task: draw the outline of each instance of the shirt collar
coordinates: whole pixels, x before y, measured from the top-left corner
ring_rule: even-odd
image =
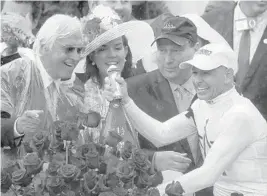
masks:
[[[193,95],[197,94],[196,93],[194,86],[193,87],[192,77],[190,77],[184,84],[180,85],[169,82],[171,88],[174,92],[178,87],[182,87],[186,90]]]
[[[209,101],[206,102],[210,105],[213,105],[224,101],[236,95],[238,95],[238,93],[235,88],[236,87],[232,87],[232,88],[224,93]]]
[[[45,89],[49,87],[54,81],[52,77],[48,74],[43,65],[39,57],[36,54],[36,64],[38,69],[39,69],[42,79],[44,86]]]
[[[234,15],[234,19],[235,21],[243,19],[246,19],[247,17],[243,12],[240,7],[240,1],[238,1],[238,2],[235,9]],[[266,11],[256,17],[255,18],[256,22],[256,26],[255,27],[259,26],[257,25],[262,25],[262,23],[267,23],[267,9]]]

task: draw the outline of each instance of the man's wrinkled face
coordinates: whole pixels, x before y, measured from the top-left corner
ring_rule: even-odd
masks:
[[[191,46],[190,42],[189,42],[182,46],[178,45],[171,41],[167,39],[159,39],[157,42],[158,51],[157,54],[157,61],[158,67],[160,71],[165,78],[170,81],[174,80],[175,78],[182,77],[183,74],[185,70],[180,70],[179,65],[183,62],[192,59],[193,56],[195,52],[195,48]]]
[[[107,6],[115,10],[124,22],[131,20],[132,9],[132,5],[130,1],[122,0],[116,0],[112,1],[108,0],[101,0],[103,1],[99,1],[99,3]]]
[[[50,59],[46,61],[50,63],[51,64],[45,67],[48,67],[48,72],[53,73],[54,79],[58,79],[59,78],[65,80],[70,79],[73,71],[76,66],[80,60],[81,58],[81,54],[83,47],[82,39],[82,35],[80,31],[78,31],[65,38],[61,38],[56,40],[52,48],[45,54],[45,58],[49,58]]]
[[[213,99],[224,92],[227,81],[227,70],[229,70],[225,67],[221,66],[217,68],[209,71],[201,70],[195,67],[192,68],[192,71],[193,83],[196,90],[197,95],[199,99],[208,101]]]

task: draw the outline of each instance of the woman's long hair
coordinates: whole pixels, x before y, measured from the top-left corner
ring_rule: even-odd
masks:
[[[96,65],[92,65],[92,61],[93,62],[89,54],[86,58],[86,66],[85,71],[86,77],[87,79],[92,78],[93,82],[94,82],[102,87],[102,82],[100,78],[99,71]],[[124,36],[122,36],[123,42],[124,47],[128,47],[128,52],[126,56],[126,61],[124,65],[124,67],[121,73],[121,77],[122,77],[125,79],[130,77],[134,75],[132,71],[132,54],[129,46],[127,38]]]

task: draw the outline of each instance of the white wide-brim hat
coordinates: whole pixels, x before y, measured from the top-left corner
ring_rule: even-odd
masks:
[[[151,43],[154,39],[154,34],[152,29],[149,24],[143,21],[134,20],[127,22],[122,22],[117,13],[110,8],[102,5],[98,5],[93,11],[90,15],[82,19],[83,29],[86,45],[83,53],[83,57],[88,55],[97,49],[101,46],[111,41],[124,35],[126,36],[127,40],[133,56],[133,61],[136,61],[140,59],[144,56],[152,51]]]

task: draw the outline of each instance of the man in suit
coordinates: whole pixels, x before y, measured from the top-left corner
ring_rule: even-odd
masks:
[[[191,79],[191,69],[187,69],[183,70],[179,69],[179,64],[192,58],[194,54],[199,47],[197,43],[198,39],[196,26],[188,19],[183,17],[176,17],[172,15],[159,17],[163,19],[160,32],[153,44],[157,44],[158,50],[157,55],[158,69],[148,73],[129,78],[127,82],[129,95],[133,99],[140,109],[159,121],[163,122],[188,109],[195,95],[195,91]],[[173,170],[183,172],[187,172],[201,165],[202,163],[202,159],[199,147],[197,144],[198,139],[198,135],[193,135],[185,139],[167,146],[157,148],[151,143],[139,134],[140,146],[146,151],[150,159],[154,163],[155,169],[160,171],[169,170]],[[209,195],[208,191],[203,191],[203,195]],[[189,166],[187,159],[184,158],[190,158],[191,162]]]
[[[239,59],[239,68],[236,77],[236,82],[237,90],[246,97],[249,98],[262,114],[266,120],[267,118],[267,1],[240,1],[238,2],[229,2],[227,6],[220,6],[222,7],[215,6],[211,9],[207,9],[202,17],[216,30],[224,37],[238,55]]]

